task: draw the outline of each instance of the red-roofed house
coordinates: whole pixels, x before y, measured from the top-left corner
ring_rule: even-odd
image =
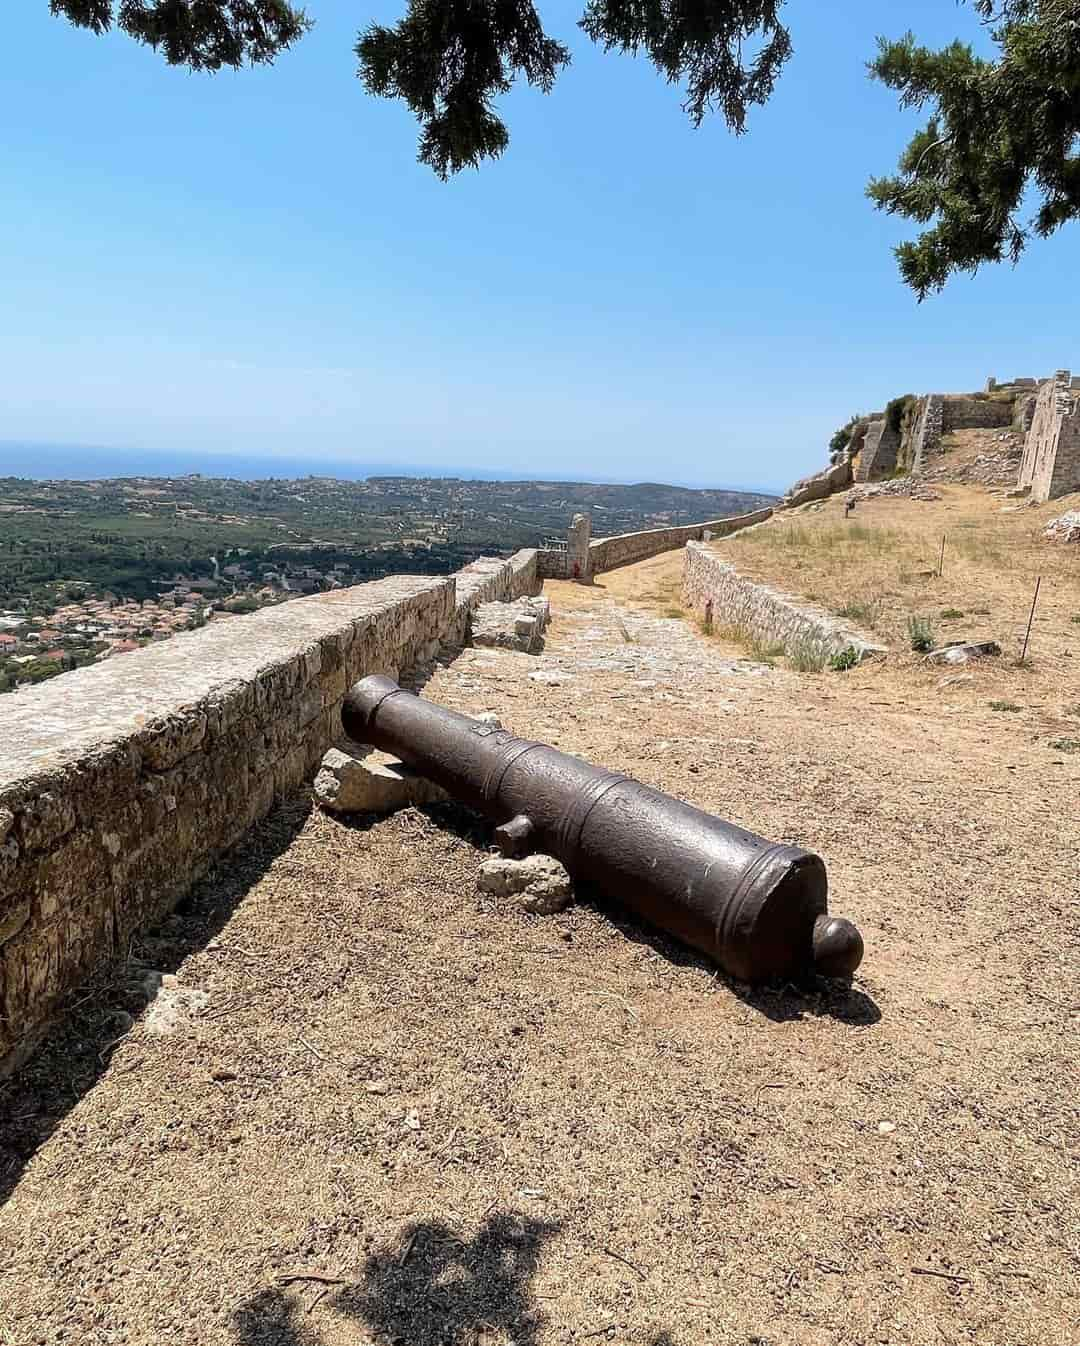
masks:
[[[7,633],[0,633],[0,650],[4,650],[11,649],[17,646],[18,642],[17,638]]]

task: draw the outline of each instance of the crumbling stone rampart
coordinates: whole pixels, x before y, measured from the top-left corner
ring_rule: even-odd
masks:
[[[1026,440],[1018,478],[1018,488],[1030,490],[1031,500],[1045,501],[1080,489],[1080,401],[1069,370],[1061,370],[1039,390]]]

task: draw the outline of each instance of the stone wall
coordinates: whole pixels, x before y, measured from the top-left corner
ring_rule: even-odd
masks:
[[[692,540],[700,541],[707,530],[713,537],[719,537],[770,518],[773,511],[770,507],[747,514],[729,517],[688,526],[649,530],[594,540],[589,547],[589,574],[596,575],[683,546]]]
[[[466,634],[470,615],[480,603],[539,591],[536,551],[523,551],[508,560],[483,558],[453,577],[397,577],[293,601],[244,617],[232,618],[0,698],[0,1031],[0,1073],[22,1055],[63,998],[106,961],[126,950],[131,932],[169,911],[195,879],[279,798],[311,775],[339,730],[339,704],[349,684],[376,671],[398,677]]]
[[[939,394],[929,394],[919,400],[910,428],[911,446],[909,450],[902,448],[902,456],[909,458],[911,472],[917,474],[922,471],[928,457],[939,449],[944,429],[944,398]]]
[[[943,433],[964,429],[1008,428],[1012,425],[1014,411],[1012,401],[956,395],[944,395],[943,400]]]
[[[481,604],[497,601],[508,601],[539,593],[542,585],[539,569],[539,553],[535,548],[518,551],[510,559],[481,557],[455,573],[456,592],[454,621],[442,637],[445,644],[464,644],[469,635],[471,616]]]
[[[867,425],[855,472],[855,480],[861,483],[882,479],[890,475],[896,466],[900,445],[900,434],[890,428],[886,419],[882,418],[871,422]]]
[[[1080,489],[1080,399],[1073,388],[1070,371],[1062,370],[1040,388],[1026,440],[1018,478],[1018,488],[1030,490],[1032,501],[1045,501]]]
[[[564,579],[569,577],[569,562],[568,551],[565,547],[559,548],[545,547],[537,550],[537,560],[538,574],[541,580],[548,579]]]
[[[868,636],[832,614],[739,574],[734,566],[706,545],[691,542],[686,545],[683,574],[683,594],[686,607],[718,628],[731,627],[762,642],[782,644],[788,653],[800,646],[809,648],[824,658],[852,649],[861,658],[883,651]]]

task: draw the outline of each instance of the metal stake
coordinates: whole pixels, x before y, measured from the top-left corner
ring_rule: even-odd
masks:
[[[1022,653],[1020,659],[1021,665],[1025,662],[1031,630],[1037,602],[1041,585],[1041,576],[1038,576],[1024,640]]]

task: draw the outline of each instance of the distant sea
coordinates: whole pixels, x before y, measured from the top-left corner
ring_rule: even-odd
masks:
[[[202,476],[251,480],[271,478],[331,477],[343,480],[359,480],[373,476],[427,477],[493,481],[539,480],[554,481],[586,480],[604,484],[634,484],[635,479],[603,476],[573,477],[567,473],[547,473],[530,464],[529,468],[480,468],[464,465],[429,465],[392,462],[197,453],[193,451],[147,451],[96,446],[55,445],[0,440],[0,477],[71,480],[140,476],[177,476],[199,472]],[[664,483],[695,489],[752,491],[767,494],[780,494],[775,486],[732,486],[716,483],[668,481]]]

